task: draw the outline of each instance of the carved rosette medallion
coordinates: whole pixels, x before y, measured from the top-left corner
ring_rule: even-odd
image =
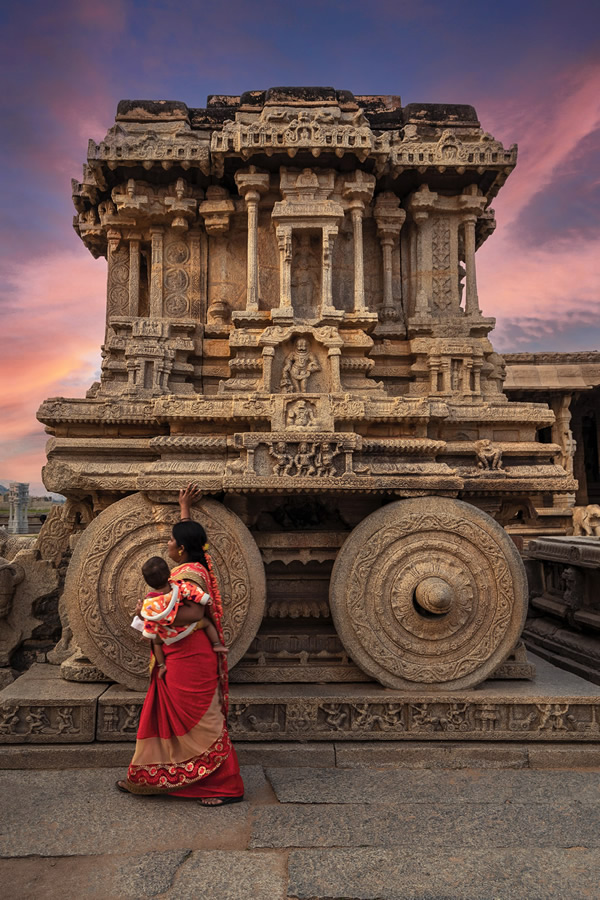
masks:
[[[146,689],[149,654],[147,643],[130,625],[136,603],[148,590],[141,576],[141,564],[152,555],[166,556],[166,547],[172,526],[179,518],[178,508],[152,503],[143,495],[137,494],[125,498],[110,506],[92,521],[81,537],[74,552],[65,587],[65,595],[69,618],[75,639],[87,658],[108,676],[132,689]],[[215,500],[203,499],[193,510],[193,517],[202,523],[208,535],[211,555],[224,604],[224,629],[230,667],[240,660],[256,635],[264,612],[266,588],[264,570],[259,550],[248,530],[238,517]]]
[[[428,689],[450,690],[471,688],[485,680],[510,654],[522,633],[527,607],[526,576],[521,558],[507,533],[490,516],[462,501],[429,497],[392,503],[374,513],[356,527],[338,555],[331,577],[330,604],[335,626],[347,652],[364,671],[388,687],[415,689],[425,684]]]

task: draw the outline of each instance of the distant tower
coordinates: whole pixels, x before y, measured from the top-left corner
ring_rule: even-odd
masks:
[[[10,510],[9,517],[8,532],[12,534],[28,534],[28,519],[27,515],[29,496],[29,483],[10,482],[9,487],[9,500]]]

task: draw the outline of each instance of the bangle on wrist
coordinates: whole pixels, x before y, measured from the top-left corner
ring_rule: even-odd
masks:
[[[158,666],[156,667],[161,668],[166,668],[166,663],[161,663],[156,665]]]

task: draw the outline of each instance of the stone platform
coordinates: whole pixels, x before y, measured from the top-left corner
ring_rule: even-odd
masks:
[[[537,675],[534,682],[489,681],[477,689],[445,693],[409,693],[384,688],[375,683],[307,685],[303,684],[235,685],[231,687],[229,726],[235,741],[444,741],[591,742],[600,740],[600,696],[597,687],[536,657]],[[62,680],[56,667],[37,664],[0,693],[0,744],[73,744],[134,740],[144,694],[117,685],[68,683]]]

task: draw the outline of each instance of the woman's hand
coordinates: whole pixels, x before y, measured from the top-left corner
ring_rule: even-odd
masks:
[[[191,508],[193,503],[201,494],[201,492],[197,485],[191,483],[184,489],[179,491],[178,501],[180,506],[181,516],[182,519],[191,518]]]

